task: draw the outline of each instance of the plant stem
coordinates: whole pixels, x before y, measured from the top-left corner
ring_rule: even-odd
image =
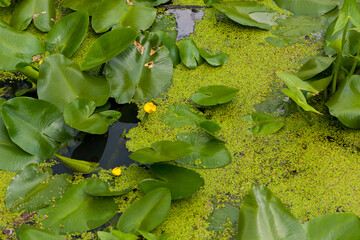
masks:
[[[348,24],[345,25],[344,30],[342,35],[342,39],[341,50],[340,54],[337,55],[336,63],[335,68],[334,77],[332,83],[331,94],[334,94],[336,90],[337,83],[337,79],[340,66],[340,63],[342,59],[342,54],[346,39],[346,35],[348,27]]]
[[[36,80],[37,80],[39,76],[39,72],[30,66],[27,66],[25,67],[17,70],[27,76],[32,82],[36,84]]]
[[[348,75],[349,77],[352,76],[355,71],[358,61],[358,59],[360,52],[360,42],[358,45],[358,48],[356,56],[354,58],[354,62],[350,71],[349,75]]]
[[[297,105],[297,109],[298,111],[310,126],[313,126],[313,124],[310,120],[305,114],[299,105]]]

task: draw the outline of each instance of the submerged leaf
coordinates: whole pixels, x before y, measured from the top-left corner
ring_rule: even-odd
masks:
[[[40,40],[31,34],[29,33],[18,31],[4,24],[0,24],[0,69],[7,71],[13,71],[17,70],[16,65],[22,62],[31,63],[33,56],[45,53],[45,51]]]
[[[88,28],[89,22],[89,17],[87,13],[81,12],[76,12],[68,15],[63,18],[55,24],[46,37],[45,42],[46,50],[52,53],[58,52],[70,58],[80,45],[85,37]]]
[[[337,2],[332,0],[274,0],[274,1],[280,8],[285,9],[297,15],[316,16],[314,17],[319,16],[330,11],[336,7],[337,6]]]
[[[174,127],[182,127],[188,125],[192,125],[194,126],[199,125],[201,120],[205,120],[205,115],[197,109],[186,105],[180,104],[176,104],[178,105],[173,105],[169,107],[167,114],[163,115],[162,118],[163,122],[168,125]]]
[[[269,9],[262,5],[254,1],[249,1],[239,2],[233,1],[235,2],[230,2],[216,3],[212,4],[212,6],[222,12],[232,20],[242,25],[255,27],[268,30],[271,28],[271,20],[274,14],[274,11]],[[254,15],[254,13],[256,17],[252,17],[251,14]]]
[[[65,124],[62,114],[56,106],[46,101],[25,97],[18,97],[9,100],[3,105],[1,110],[2,116],[10,137],[17,145],[27,152],[42,158],[50,158],[56,150],[60,143],[71,139],[74,135],[74,130]]]
[[[127,233],[135,233],[139,230],[144,231],[151,231],[164,221],[168,214],[170,209],[171,201],[171,194],[169,190],[165,188],[158,188],[148,193],[143,197],[131,204],[121,216],[117,224],[117,228],[121,231]]]
[[[81,70],[87,70],[93,68],[114,58],[128,47],[133,42],[137,35],[137,34],[133,29],[129,28],[119,28],[104,34],[98,38],[88,50],[81,65]]]
[[[65,166],[75,172],[84,173],[89,173],[93,171],[99,164],[100,163],[92,162],[91,162],[69,158],[56,154],[55,155],[64,165]]]
[[[25,30],[33,20],[35,26],[42,32],[49,32],[54,23],[53,19],[56,19],[56,13],[54,4],[54,0],[22,0],[17,4],[15,12],[12,19],[12,26],[16,29],[21,30]]]
[[[235,97],[239,90],[235,88],[225,86],[221,85],[212,85],[208,86],[205,86],[198,89],[197,93],[191,95],[191,99],[196,103],[203,106],[212,106],[226,103],[230,101]]]
[[[92,100],[96,103],[96,106],[101,106],[105,104],[109,98],[110,90],[108,82],[103,78],[94,76],[87,73],[81,72],[77,64],[74,63],[61,54],[47,56],[40,66],[40,72],[37,87],[37,92],[39,98],[53,103],[63,111],[68,103],[78,98],[84,98]]]
[[[338,118],[345,126],[356,129],[360,129],[360,79],[360,75],[353,75],[347,80],[342,82],[335,93],[329,100],[326,104],[329,109],[330,114]]]
[[[80,98],[81,99],[76,99],[67,105],[64,110],[64,119],[67,124],[76,129],[93,134],[105,134],[108,130],[108,126],[115,122],[121,117],[121,113],[115,110],[111,110],[100,112],[94,113],[96,107],[96,103],[92,100]]]
[[[180,159],[192,153],[194,148],[188,143],[183,141],[177,141],[173,142],[169,141],[159,141],[153,143],[150,148],[143,148],[134,152],[129,155],[130,158],[141,163],[146,164],[160,162],[176,160]]]
[[[139,188],[146,193],[147,193],[157,188],[166,188],[170,190],[172,199],[177,199],[184,198],[190,196],[196,192],[204,185],[204,181],[202,177],[197,172],[181,167],[175,165],[163,164],[152,164],[150,167],[150,171],[157,177],[162,180],[146,179],[139,182]]]
[[[116,57],[108,62],[106,66],[106,79],[110,82],[111,90],[111,96],[115,98],[116,102],[120,104],[129,102],[133,99],[137,102],[141,102],[158,96],[170,86],[173,73],[173,68],[172,61],[170,57],[168,49],[161,46],[161,41],[155,33],[144,33],[144,35],[139,36],[130,46]]]
[[[215,168],[222,167],[230,163],[231,163],[231,155],[229,151],[223,143],[212,139],[208,136],[203,136],[196,133],[180,133],[176,135],[178,140],[187,142],[194,147],[194,151],[188,156],[176,161],[176,162],[192,168]]]
[[[245,197],[241,206],[239,216],[238,232],[237,239],[242,240],[248,240],[250,239],[255,240],[272,239],[295,240],[306,239],[305,233],[300,222],[299,222],[275,195],[265,187],[261,186],[262,187],[254,187]]]
[[[84,180],[79,183],[71,185],[61,199],[60,199],[52,206],[40,210],[38,214],[39,219],[41,219],[41,223],[44,228],[61,234],[87,231],[99,227],[111,219],[115,214],[117,207],[112,197],[96,197],[88,195],[85,188],[88,180]]]

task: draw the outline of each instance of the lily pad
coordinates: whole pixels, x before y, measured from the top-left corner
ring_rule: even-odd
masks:
[[[338,4],[334,1],[330,0],[290,0],[292,1],[286,0],[274,0],[274,1],[280,8],[285,9],[297,15],[299,15],[314,16],[314,17],[322,15],[330,11],[335,8]]]
[[[87,194],[94,196],[119,196],[128,193],[132,191],[132,189],[127,189],[120,191],[111,191],[108,183],[101,180],[100,179],[90,178],[87,183],[86,186],[86,190]]]
[[[52,178],[51,177],[52,172],[48,169],[42,170],[36,164],[32,164],[25,167],[25,168],[18,172],[12,180],[7,190],[5,200],[7,208],[14,212],[21,212],[19,211],[29,212],[41,209],[51,204],[55,200],[59,199],[64,194],[70,183],[66,180],[71,176],[67,174],[58,175]]]
[[[0,115],[0,169],[2,170],[15,172],[20,170],[27,165],[33,163],[39,163],[43,161],[38,157],[33,155],[26,152],[13,142],[9,136],[8,132],[4,123]]]
[[[31,34],[29,33],[18,31],[6,25],[0,24],[0,69],[7,71],[13,71],[17,70],[16,65],[22,62],[31,63],[32,61],[32,57],[36,55],[45,53],[45,50],[40,40]]]
[[[151,231],[164,221],[168,214],[170,209],[171,201],[171,194],[169,190],[165,188],[158,188],[148,193],[143,197],[131,204],[121,216],[117,224],[117,228],[121,231],[125,233],[131,233],[136,234],[137,230],[146,231]]]
[[[54,24],[53,19],[56,19],[56,13],[54,4],[54,0],[23,0],[18,2],[15,12],[12,19],[11,23],[14,28],[18,30],[25,30],[29,25],[33,21],[36,28],[43,32],[48,32]]]
[[[115,57],[127,48],[134,41],[137,36],[137,32],[130,28],[119,28],[104,34],[98,38],[88,50],[81,65],[81,70],[87,70],[95,67],[110,60]]]
[[[334,58],[318,56],[310,58],[304,64],[298,71],[296,75],[301,79],[304,80],[310,79],[321,73],[330,67],[334,60]]]
[[[229,57],[226,53],[218,52],[220,53],[214,53],[214,54],[207,50],[200,47],[199,52],[202,58],[204,58],[208,64],[209,64],[212,66],[220,66],[226,63]]]
[[[177,133],[177,139],[181,141],[185,141],[192,145],[194,149],[193,153],[188,156],[176,161],[176,162],[192,168],[216,168],[225,166],[231,163],[231,155],[229,151],[224,144],[207,136],[200,135],[196,133]]]
[[[46,37],[45,42],[46,50],[52,53],[58,52],[70,58],[80,45],[85,37],[88,28],[89,22],[89,17],[87,13],[83,12],[76,12],[68,15],[63,18],[55,24]]]
[[[299,16],[294,16],[284,19],[280,19],[276,21],[277,25],[277,28],[271,30],[271,33],[275,35],[288,38],[301,37],[313,33],[318,33],[323,31],[324,29],[324,24],[320,20],[309,17]]]
[[[189,143],[182,141],[174,141],[176,142],[168,141],[159,141],[153,143],[150,147],[141,149],[134,152],[128,156],[135,161],[145,164],[160,162],[176,160],[180,159],[192,153],[194,148]]]
[[[137,32],[146,30],[151,26],[155,19],[156,15],[156,9],[151,7],[143,6],[140,5],[136,6],[130,5],[130,1],[122,0],[117,1],[109,0],[103,0],[101,4],[95,9],[92,19],[92,26],[95,32],[99,33],[106,32],[107,30],[115,25],[119,25],[121,27],[130,27],[136,30]]]
[[[19,240],[38,240],[42,239],[51,240],[65,240],[65,237],[48,231],[40,229],[35,228],[34,226],[30,226],[25,224],[22,224],[20,228],[16,229],[16,234]]]
[[[109,110],[101,112],[94,113],[97,104],[93,101],[88,99],[84,99],[76,99],[67,105],[64,110],[64,119],[67,124],[76,129],[93,134],[103,134],[107,132],[110,125],[116,121],[121,117],[121,113],[117,111],[113,110]]]
[[[175,165],[163,164],[152,164],[150,167],[150,172],[161,180],[148,179],[142,180],[139,184],[139,188],[146,193],[147,193],[157,188],[166,188],[170,190],[172,199],[177,199],[184,198],[190,196],[196,192],[204,185],[204,181],[202,177],[197,172],[181,167]]]
[[[180,57],[179,50],[176,44],[175,40],[172,39],[166,32],[162,31],[157,31],[156,33],[160,38],[166,48],[168,48],[174,66],[178,65],[180,62]]]
[[[182,63],[187,67],[191,69],[193,69],[200,65],[204,62],[204,60],[200,55],[200,53],[195,43],[192,39],[185,39],[180,43],[179,50],[180,58]]]
[[[162,117],[162,121],[166,124],[173,127],[177,127],[179,128],[188,125],[196,126],[200,124],[200,121],[205,120],[205,115],[197,109],[186,105],[180,104],[176,104],[178,105],[173,105],[169,107],[167,114],[163,115]]]
[[[271,20],[274,14],[274,11],[269,9],[262,5],[254,1],[250,1],[238,2],[235,1],[233,2],[213,3],[212,6],[223,13],[232,20],[242,25],[248,26],[255,27],[268,30],[271,28]],[[256,17],[251,17],[255,14]]]
[[[68,168],[75,172],[84,173],[89,173],[93,171],[99,164],[100,163],[92,162],[91,162],[69,158],[56,154],[54,155]]]
[[[96,103],[96,106],[101,106],[105,104],[109,98],[110,90],[108,82],[104,79],[100,77],[96,77],[87,73],[81,72],[80,68],[74,63],[61,54],[56,54],[48,57],[44,60],[40,66],[40,72],[37,87],[37,91],[39,98],[50,102],[56,105],[62,111],[65,109],[66,105],[75,99],[80,98],[84,98],[92,100]]]
[[[56,202],[54,206],[50,206],[39,211],[38,216],[44,228],[59,234],[81,232],[97,228],[105,223],[113,217],[117,208],[112,197],[97,197],[91,196],[86,193],[86,186],[87,180],[83,180],[82,182],[71,185],[61,199]]]
[[[330,114],[338,118],[345,126],[356,129],[360,129],[360,100],[359,96],[360,92],[360,75],[353,75],[347,80],[342,82],[335,93],[329,100],[326,104],[329,109]]]
[[[208,86],[205,86],[198,89],[197,93],[191,95],[191,99],[197,104],[204,106],[212,106],[226,103],[230,101],[235,97],[239,90],[235,88],[225,86],[221,85],[212,85]]]
[[[64,0],[62,4],[62,7],[66,8],[70,8],[76,11],[82,11],[86,12],[89,16],[92,16],[96,8],[100,5],[102,1],[84,0],[75,0],[77,1],[69,0]]]
[[[253,135],[266,135],[274,133],[280,130],[284,125],[284,123],[279,121],[276,117],[270,114],[262,113],[252,113],[254,114],[244,116],[243,119],[246,121],[257,124],[257,125],[251,128],[250,131]]]
[[[116,230],[110,229],[110,232],[100,231],[97,232],[97,234],[99,238],[99,240],[136,240],[138,239],[137,235],[129,233],[124,233],[120,231]]]
[[[163,47],[160,38],[154,33],[144,33],[144,35],[139,36],[130,46],[116,57],[108,62],[106,66],[106,78],[109,82],[111,87],[111,96],[115,98],[116,102],[120,104],[127,103],[133,99],[137,102],[145,101],[151,98],[157,97],[169,87],[171,83],[171,79],[173,75],[173,67],[171,58],[168,49]]]
[[[74,134],[73,129],[66,125],[61,112],[56,106],[48,102],[41,100],[25,97],[18,97],[9,100],[3,105],[1,111],[4,122],[10,137],[14,143],[15,143],[25,151],[41,158],[49,158],[53,155],[60,143],[73,138]]]
[[[226,142],[223,139],[219,138],[216,134],[217,131],[221,130],[221,127],[215,122],[211,120],[202,120],[199,125],[201,129],[208,133],[210,135],[217,140],[221,142]]]

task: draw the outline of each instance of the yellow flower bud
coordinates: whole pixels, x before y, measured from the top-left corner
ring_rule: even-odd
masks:
[[[116,167],[112,170],[112,174],[115,176],[120,176],[122,171],[121,172],[121,168],[120,167]]]
[[[43,61],[42,58],[39,62],[39,67]]]
[[[150,114],[153,113],[157,112],[156,111],[156,105],[152,104],[154,103],[148,102],[150,103],[146,103],[144,106],[144,111]]]

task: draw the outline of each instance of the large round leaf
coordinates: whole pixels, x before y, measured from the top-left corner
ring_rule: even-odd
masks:
[[[56,19],[56,13],[54,4],[54,0],[22,0],[17,3],[15,14],[14,13],[12,20],[12,26],[19,30],[25,30],[33,19],[35,25],[40,31],[45,32],[49,32],[54,23],[53,20]]]
[[[45,228],[58,233],[68,233],[81,232],[97,228],[109,220],[115,215],[116,205],[112,197],[105,198],[89,196],[86,192],[86,187],[87,179],[79,183],[71,185],[61,199],[56,202],[54,206],[50,206],[39,211],[38,215],[40,220],[41,218],[42,226]]]
[[[191,99],[196,103],[203,106],[212,106],[214,105],[226,103],[230,101],[235,97],[239,90],[235,88],[225,86],[221,85],[209,85],[211,86],[207,86],[199,88],[197,92],[195,94],[191,95]]]
[[[230,153],[224,144],[216,140],[211,139],[209,136],[202,136],[196,133],[178,133],[177,136],[178,140],[187,142],[191,144],[194,148],[193,153],[186,157],[182,159],[176,161],[176,162],[192,168],[216,168],[224,166],[231,163],[231,155]]]
[[[79,66],[60,54],[48,56],[40,66],[40,71],[37,89],[39,98],[50,102],[56,105],[63,111],[67,104],[77,98],[86,98],[92,100],[96,103],[96,106],[103,106],[108,100],[110,91],[108,82],[102,78],[91,75],[80,71]]]
[[[136,31],[130,28],[121,28],[110,31],[101,36],[95,41],[86,54],[83,62],[81,65],[81,69],[84,70],[90,69],[108,61],[115,57],[129,46],[133,42],[137,35]]]
[[[259,187],[254,187],[243,200],[239,215],[238,233],[237,240],[262,240],[266,239],[289,240],[301,240],[306,239],[304,230],[301,224],[290,212],[276,196],[264,186]]]
[[[319,16],[334,9],[337,5],[336,1],[330,0],[274,0],[274,1],[280,8],[285,9],[297,15],[315,16]]]
[[[173,105],[169,107],[168,113],[162,116],[162,121],[166,124],[173,127],[182,127],[187,125],[191,125],[195,126],[199,125],[199,124],[201,120],[205,120],[205,115],[197,109],[186,105],[180,104],[176,104],[178,105]]]
[[[138,37],[136,41],[125,50],[107,64],[106,69],[106,77],[111,86],[111,96],[115,98],[117,103],[128,103],[133,97],[135,101],[140,102],[158,96],[170,86],[173,73],[173,67],[171,58],[168,49],[161,47],[161,41],[155,33],[146,33]]]
[[[232,20],[242,25],[256,27],[263,29],[269,30],[271,27],[271,21],[270,21],[273,16],[273,11],[268,9],[264,6],[254,1],[247,1],[237,2],[233,2],[217,3],[212,4],[212,6],[223,13],[227,16]]]
[[[133,189],[127,189],[120,191],[114,191],[110,190],[110,186],[108,183],[101,180],[100,179],[90,178],[87,183],[86,186],[86,190],[87,194],[94,196],[119,196],[130,192]]]
[[[136,151],[130,154],[129,157],[134,160],[141,163],[146,164],[160,162],[176,160],[180,159],[187,156],[193,152],[193,147],[189,143],[182,141],[174,141],[176,142],[168,141],[159,141],[153,143],[150,148],[144,148]]]
[[[31,226],[24,224],[18,229],[16,229],[16,234],[19,240],[65,240],[65,236],[61,236],[51,232],[44,230],[35,228],[34,226]]]
[[[71,176],[68,174],[57,175],[51,179],[51,172],[44,172],[34,164],[31,164],[26,167],[17,174],[12,180],[7,190],[5,200],[7,208],[13,211],[19,212],[23,210],[26,212],[34,211],[45,207],[51,204],[55,200],[60,198],[70,184],[67,179]]]
[[[353,75],[347,80],[342,82],[333,96],[329,100],[326,104],[329,109],[330,114],[338,118],[345,126],[356,129],[360,129],[360,75]]]
[[[15,30],[8,26],[0,24],[0,69],[7,71],[16,71],[16,65],[21,62],[32,63],[32,57],[38,54],[43,54],[45,51],[40,40],[31,34],[30,33],[22,32]]]
[[[169,212],[171,203],[171,194],[169,190],[165,188],[158,188],[154,190],[146,194],[146,195],[129,206],[126,210],[121,216],[117,224],[118,229],[123,232],[128,233],[135,233],[139,230],[146,231],[150,231],[157,227],[161,223],[162,223],[167,216]]]
[[[30,154],[26,152],[13,142],[9,137],[8,132],[4,123],[1,116],[0,119],[0,169],[7,171],[18,171],[27,165],[31,163],[38,163],[42,160],[38,157]]]
[[[67,15],[55,24],[48,34],[45,40],[46,50],[54,54],[57,51],[69,58],[70,58],[80,45],[85,37],[88,28],[89,22],[89,17],[87,13],[83,12],[78,12]]]
[[[348,213],[336,213],[332,214],[327,214],[316,218],[311,220],[304,224],[304,228],[307,233],[307,239],[312,240],[328,240],[332,239],[351,240],[360,239],[360,219],[356,215]]]
[[[170,190],[172,199],[177,199],[184,198],[190,196],[196,192],[204,185],[204,181],[202,177],[197,172],[181,167],[175,165],[163,164],[152,164],[150,167],[150,172],[157,177],[162,180],[146,179],[138,183],[141,190],[147,193],[157,188],[167,188]]]
[[[98,112],[94,113],[97,104],[93,101],[88,99],[80,99],[76,99],[67,105],[64,110],[64,119],[67,124],[76,129],[93,134],[105,134],[108,130],[108,126],[115,122],[121,117],[121,113],[117,111],[113,110],[104,111],[102,112]]]
[[[141,6],[137,6],[129,5],[129,2],[125,0],[120,0],[116,1],[110,0],[104,0],[96,9],[93,15],[92,20],[92,26],[94,30],[98,33],[105,32],[116,24],[120,24],[123,28],[129,26],[137,31],[144,30],[148,29],[154,21],[156,16],[156,9],[151,7]]]
[[[42,158],[51,158],[59,143],[70,140],[74,135],[73,129],[66,125],[61,112],[56,106],[46,101],[24,97],[17,97],[6,102],[1,109],[2,116],[10,137],[17,145],[27,152]]]

